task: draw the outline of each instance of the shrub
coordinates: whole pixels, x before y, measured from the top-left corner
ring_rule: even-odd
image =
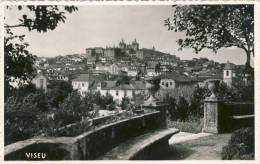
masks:
[[[180,96],[177,106],[178,107],[176,107],[180,117],[180,121],[183,121],[187,119],[188,117],[189,104],[187,100],[182,96]]]
[[[252,128],[242,128],[238,130],[237,130],[234,132],[233,133],[230,140],[229,139],[228,145],[223,147],[221,155],[222,155],[222,159],[229,160],[242,160],[240,159],[246,160],[250,160],[254,159],[254,129]]]
[[[123,97],[121,102],[121,106],[122,110],[128,110],[129,109],[131,104],[130,103],[130,99],[127,97]]]
[[[175,98],[172,97],[167,94],[164,100],[165,105],[166,104],[165,108],[166,106],[166,109],[170,115],[170,119],[173,120],[178,120],[180,116],[179,113],[176,108],[176,102]]]

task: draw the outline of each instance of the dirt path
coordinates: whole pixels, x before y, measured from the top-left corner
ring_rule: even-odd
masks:
[[[228,142],[231,136],[231,134],[220,134],[218,135],[213,135],[202,137],[198,139],[191,140],[178,143],[170,145],[170,150],[162,156],[158,157],[158,160],[221,160],[221,155],[222,147],[226,145],[227,145]]]

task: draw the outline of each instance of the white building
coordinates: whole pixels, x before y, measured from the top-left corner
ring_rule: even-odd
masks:
[[[110,71],[110,65],[108,64],[96,64],[96,66],[95,70],[99,71],[103,71],[108,72]]]
[[[85,95],[89,90],[90,81],[90,77],[89,74],[82,74],[80,75],[76,78],[72,80],[72,85],[74,90],[78,90],[78,92],[79,92],[81,96],[85,96]]]
[[[236,75],[234,69],[234,64],[229,63],[229,62],[228,60],[223,70],[223,78],[224,84],[225,82],[227,86],[230,87],[232,86],[232,81],[233,79]]]
[[[122,103],[121,102],[124,97],[129,97],[127,98],[132,99],[135,95],[140,94],[145,94],[147,93],[146,84],[144,81],[135,81],[131,82],[128,84],[120,84],[119,82],[115,81],[104,81],[104,85],[102,87],[100,81],[98,85],[97,86],[97,91],[100,91],[101,95],[111,94],[110,95],[114,98],[112,99],[118,103]]]
[[[34,86],[38,89],[43,89],[46,93],[47,89],[47,85],[48,79],[46,76],[42,75],[37,75],[37,76],[33,78],[32,83],[36,85]]]
[[[113,75],[117,75],[119,71],[119,69],[117,65],[116,64],[112,64],[111,66],[110,64],[109,73]]]
[[[181,75],[175,72],[173,72],[169,73],[160,75],[161,80],[160,81],[160,88],[163,89],[173,89],[177,87],[181,87],[189,85],[194,85],[198,83],[197,80],[196,80],[192,78],[187,77],[183,75]]]

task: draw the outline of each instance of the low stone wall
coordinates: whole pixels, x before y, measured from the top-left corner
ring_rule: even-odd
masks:
[[[226,102],[222,99],[212,96],[213,97],[209,97],[204,100],[204,125],[202,130],[203,132],[216,133],[220,133],[231,132],[237,129],[244,127],[254,127],[254,103],[248,102]]]
[[[248,102],[227,102],[225,103],[224,104],[225,110],[229,113],[226,113],[230,116],[239,115],[250,115],[254,114],[254,103]]]
[[[165,120],[162,120],[163,117],[161,116],[162,112],[156,111],[153,112],[137,116],[102,126],[92,130],[84,133],[76,137],[59,137],[37,138],[27,140],[14,143],[5,147],[5,160],[92,160],[103,154],[114,147],[123,142],[131,138],[139,135],[151,130],[154,130],[159,128],[164,127]]]
[[[254,120],[255,122],[254,115],[254,103],[246,102],[230,102],[224,104],[225,111],[227,111],[226,115],[227,117],[226,132],[231,132],[237,129],[244,127],[254,127]]]

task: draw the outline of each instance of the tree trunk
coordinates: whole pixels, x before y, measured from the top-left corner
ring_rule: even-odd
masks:
[[[246,55],[247,57],[246,62],[245,66],[246,64],[246,68],[252,68],[250,64],[250,59],[251,55],[250,51],[246,51]]]

